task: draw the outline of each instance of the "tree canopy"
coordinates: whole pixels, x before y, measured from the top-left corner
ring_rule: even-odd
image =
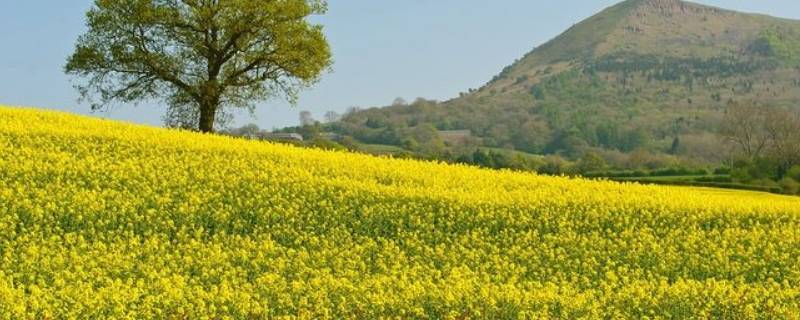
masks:
[[[151,99],[162,99],[169,105],[168,123],[209,132],[214,130],[215,121],[220,114],[232,108],[243,108],[253,111],[255,102],[278,96],[285,97],[294,102],[300,90],[315,83],[331,63],[331,52],[321,26],[308,21],[309,16],[324,13],[328,5],[322,0],[97,0],[87,14],[88,31],[78,39],[74,53],[69,57],[64,71],[85,80],[76,85],[83,97],[92,100],[92,109],[99,109],[114,103],[133,103]]]

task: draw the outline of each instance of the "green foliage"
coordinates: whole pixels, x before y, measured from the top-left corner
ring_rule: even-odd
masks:
[[[504,150],[478,149],[471,153],[461,155],[455,159],[455,162],[460,163],[470,164],[486,168],[503,169],[503,168],[524,171],[538,171],[544,164],[539,158],[525,155],[524,154],[511,152]]]
[[[310,146],[316,148],[326,150],[336,150],[341,151],[348,149],[342,145],[331,140],[320,137],[317,137],[310,141]]]
[[[358,148],[358,144],[356,140],[353,137],[349,136],[344,136],[342,137],[341,137],[338,143],[347,149],[351,151],[356,151]]]
[[[800,182],[794,179],[789,177],[785,177],[780,181],[778,183],[781,187],[784,193],[789,194],[800,194]]]
[[[401,146],[405,149],[408,150],[418,150],[419,148],[419,143],[412,137],[408,137],[402,140]]]
[[[768,158],[757,158],[753,159],[739,159],[735,161],[730,173],[734,181],[751,185],[761,186],[771,188],[777,188],[779,192],[795,194],[794,185],[795,180],[788,176],[781,179],[777,174],[778,163]],[[781,180],[776,182],[779,178]]]
[[[762,158],[757,158],[752,160],[746,159],[740,159],[734,162],[731,174],[734,178],[740,181],[745,182],[768,179],[774,174],[774,165],[767,160]]]
[[[794,33],[788,30],[783,30],[776,27],[772,27],[765,30],[761,33],[756,41],[752,44],[751,49],[760,54],[776,58],[785,63],[796,66],[800,64],[800,35]]]
[[[673,141],[668,152],[668,153],[674,155],[679,153],[681,145],[680,144],[680,139],[679,137],[675,137],[673,140]]]
[[[607,165],[606,161],[598,154],[594,152],[586,152],[581,158],[578,162],[576,169],[580,172],[591,172],[598,171],[606,169]]]
[[[151,99],[162,99],[171,107],[169,116],[181,118],[174,122],[183,126],[189,124],[203,131],[212,131],[217,117],[226,108],[244,108],[252,110],[256,102],[278,95],[294,100],[299,90],[314,83],[331,62],[331,52],[321,27],[305,20],[311,15],[325,12],[326,4],[319,0],[260,1],[256,0],[220,1],[127,0],[96,0],[87,15],[88,31],[78,39],[75,51],[68,59],[65,69],[67,73],[87,80],[77,86],[84,98],[97,97],[92,107],[97,109],[114,102],[128,103]]]
[[[587,67],[591,70],[597,72],[608,72],[628,74],[639,73],[652,80],[665,81],[690,81],[694,79],[704,80],[711,77],[731,77],[751,74],[775,67],[767,61],[746,59],[728,56],[707,58],[693,57],[675,57],[651,54],[616,53],[611,55],[600,57]]]
[[[561,175],[571,173],[572,169],[572,164],[568,161],[558,156],[548,156],[543,159],[543,164],[538,168],[537,172],[542,174],[557,175]]]
[[[690,177],[694,180],[710,182],[710,181],[723,182],[730,182],[730,177],[718,175],[710,176],[709,177],[707,169],[684,167],[679,166],[675,167],[660,168],[655,170],[620,170],[598,171],[588,171],[582,175],[589,177],[629,178],[670,177],[682,178]]]
[[[800,181],[800,165],[796,165],[789,170],[787,174],[787,177],[789,177],[797,181]]]

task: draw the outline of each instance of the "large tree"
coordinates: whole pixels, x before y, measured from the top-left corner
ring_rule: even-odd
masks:
[[[330,49],[321,27],[308,21],[309,16],[326,12],[326,3],[322,0],[97,0],[87,14],[88,31],[78,39],[75,51],[68,59],[65,71],[86,80],[76,85],[83,97],[91,99],[93,109],[103,108],[115,102],[132,103],[152,99],[163,99],[169,106],[168,116],[181,119],[168,119],[194,128],[204,132],[211,132],[220,113],[231,108],[245,108],[252,111],[255,102],[281,95],[294,102],[300,90],[316,82],[331,63]]]
[[[766,131],[772,142],[771,147],[768,151],[768,156],[772,158],[776,163],[779,177],[783,177],[794,166],[800,164],[800,113],[792,110],[780,108],[776,108],[768,114],[765,125]]]
[[[781,178],[794,166],[800,164],[800,115],[798,111],[779,107],[746,105],[731,105],[726,112],[721,128],[721,134],[727,140],[734,143],[741,154],[751,161],[765,159],[776,166],[775,176]]]
[[[734,144],[744,156],[751,160],[761,157],[765,151],[770,147],[771,139],[767,127],[769,116],[774,109],[768,107],[749,104],[730,104],[727,109],[720,129],[720,133],[724,139]]]

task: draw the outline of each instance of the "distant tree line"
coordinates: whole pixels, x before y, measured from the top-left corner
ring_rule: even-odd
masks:
[[[620,53],[603,57],[598,59],[586,67],[587,72],[593,73],[598,72],[613,72],[625,75],[638,73],[643,75],[648,79],[663,81],[678,81],[688,78],[703,79],[711,77],[728,77],[745,75],[777,66],[769,60],[745,60],[735,57],[690,58],[666,57],[651,55],[644,55],[625,53]]]
[[[769,184],[778,184],[790,193],[796,193],[800,191],[800,137],[800,113],[795,110],[777,107],[748,104],[737,104],[730,106],[727,110],[720,132],[725,139],[733,148],[731,156],[732,176],[737,179],[744,182],[750,182],[754,181]]]

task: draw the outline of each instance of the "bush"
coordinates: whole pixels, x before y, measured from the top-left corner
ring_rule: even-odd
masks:
[[[731,174],[731,168],[725,167],[719,167],[721,168],[716,168],[713,173],[716,175],[727,175]]]
[[[342,136],[338,143],[349,150],[357,150],[358,148],[358,144],[356,140],[353,137],[349,136]]]
[[[777,182],[771,179],[765,178],[761,179],[754,180],[753,179],[752,184],[760,186],[768,187],[773,188],[778,187],[779,189],[780,185]]]
[[[706,176],[702,177],[695,178],[694,181],[701,182],[708,182],[725,183],[729,183],[734,182],[732,178],[728,176]]]
[[[709,173],[704,169],[692,169],[684,167],[674,167],[670,168],[666,168],[655,170],[650,173],[650,176],[678,176],[699,175],[706,175]]]
[[[318,137],[312,140],[310,144],[311,147],[317,148],[325,150],[345,150],[347,149],[343,146],[333,141],[324,138]]]
[[[570,163],[564,159],[558,156],[549,156],[544,159],[545,164],[538,168],[538,172],[543,174],[556,175],[564,174],[569,172]]]
[[[787,172],[787,176],[795,180],[796,181],[800,181],[800,165],[797,165],[793,167]]]
[[[795,195],[796,194],[800,194],[800,182],[790,177],[786,177],[779,182],[779,184],[782,189],[784,193],[789,194]]]
[[[414,151],[419,150],[420,146],[418,142],[415,139],[411,137],[406,137],[401,143],[401,147],[407,150]]]
[[[579,173],[583,173],[594,172],[604,170],[608,166],[604,159],[598,154],[594,152],[586,152],[576,165],[576,169]]]
[[[738,183],[714,182],[684,181],[668,181],[648,180],[636,181],[643,184],[660,185],[687,186],[700,187],[720,188],[727,189],[744,190],[764,192],[775,193],[782,193],[782,189],[773,182],[773,186],[758,185]]]
[[[754,180],[762,180],[774,178],[776,174],[777,167],[773,160],[762,158],[752,160],[740,159],[735,162],[731,171],[731,175],[735,178],[740,181],[746,182]]]
[[[731,169],[730,176],[737,181],[745,182],[749,182],[753,179],[748,168],[744,167],[736,167],[738,168]]]

